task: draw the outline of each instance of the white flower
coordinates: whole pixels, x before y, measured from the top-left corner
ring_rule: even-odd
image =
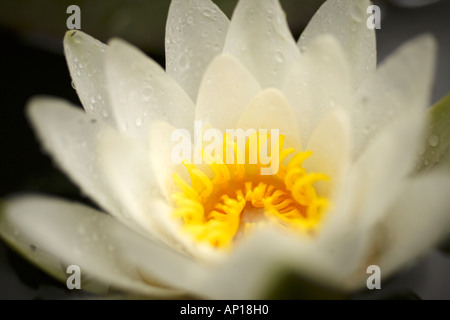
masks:
[[[191,295],[203,298],[259,298],[267,296],[279,273],[286,270],[338,289],[353,290],[365,285],[368,265],[379,265],[385,277],[412,261],[440,240],[448,232],[450,203],[448,197],[450,178],[441,172],[430,171],[426,174],[414,174],[417,157],[423,138],[435,57],[435,45],[431,36],[422,36],[404,45],[376,68],[375,34],[366,25],[366,10],[371,2],[329,0],[318,11],[296,44],[277,0],[240,0],[230,21],[210,0],[174,1],[170,7],[166,36],[166,71],[135,48],[121,40],[111,40],[108,46],[79,31],[68,31],[63,42],[71,75],[85,112],[57,98],[42,97],[33,99],[28,109],[30,119],[45,148],[60,167],[110,216],[82,205],[44,196],[20,196],[4,201],[0,222],[0,233],[4,240],[55,277],[66,281],[65,265],[80,265],[83,278],[82,288],[102,293],[112,289],[158,298]],[[287,224],[294,232],[278,228],[257,228],[247,236],[239,230],[239,243],[232,238],[231,251],[217,248],[187,227],[183,229],[173,213],[183,205],[173,200],[173,195],[180,192],[174,182],[173,172],[187,179],[185,168],[171,162],[171,134],[175,128],[193,129],[195,119],[223,131],[233,128],[279,129],[285,138],[285,147],[298,151],[310,150],[313,154],[302,163],[306,172],[324,173],[331,180],[301,185],[308,191],[294,191],[299,176],[294,176],[291,187],[279,184],[291,201],[306,193],[308,208],[322,199],[329,205],[327,210],[318,210],[310,235],[297,230],[291,220]],[[199,201],[205,207],[214,205],[215,196]],[[233,181],[226,191],[237,192]],[[269,209],[266,201],[259,212]],[[199,168],[207,174],[208,165]]]

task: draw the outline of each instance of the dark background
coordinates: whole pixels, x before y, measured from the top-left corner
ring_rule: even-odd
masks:
[[[164,32],[169,0],[147,1],[73,1],[47,0],[10,1],[0,0],[0,64],[1,68],[0,97],[0,151],[0,198],[10,194],[29,192],[41,192],[89,203],[87,199],[81,196],[78,188],[54,167],[50,159],[43,154],[24,114],[24,107],[31,96],[43,94],[63,97],[80,105],[72,85],[62,49],[62,40],[66,30],[67,6],[77,4],[81,9],[81,29],[104,42],[113,37],[120,37],[138,46],[164,66]],[[381,7],[382,15],[381,30],[376,31],[379,62],[408,39],[425,32],[431,33],[437,38],[439,46],[439,57],[433,95],[433,104],[450,91],[450,18],[450,1],[395,0],[374,2]],[[0,299],[60,299],[85,297],[83,293],[70,291],[18,256],[0,241]],[[417,265],[394,278],[388,285],[391,294],[414,292],[413,298],[419,296],[424,299],[450,299],[450,258],[440,250],[435,250]],[[281,0],[294,35],[298,37],[309,20],[323,0]],[[216,0],[218,4],[230,18],[236,0]],[[356,298],[379,297],[379,293],[363,293]]]

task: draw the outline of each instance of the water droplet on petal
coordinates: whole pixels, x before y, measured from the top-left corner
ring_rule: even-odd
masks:
[[[135,123],[136,125],[136,126],[140,127],[141,126],[143,121],[142,118],[138,117],[140,118],[137,118]]]
[[[81,41],[79,36],[78,35],[74,35],[73,37],[72,35],[72,38],[74,42],[74,43],[79,44]]]
[[[194,18],[192,16],[188,16],[186,19],[186,23],[190,25],[193,25],[194,23]]]
[[[211,10],[208,8],[206,8],[202,10],[202,14],[206,17],[210,17],[211,15]]]
[[[280,63],[284,62],[284,56],[282,52],[281,51],[277,51],[275,55],[275,57],[276,61]]]
[[[144,98],[144,100],[149,101],[151,98],[153,94],[153,88],[151,87],[146,87],[142,89],[142,94]]]
[[[429,137],[428,140],[429,145],[433,147],[437,147],[439,143],[439,139],[438,136],[434,135],[433,135]]]

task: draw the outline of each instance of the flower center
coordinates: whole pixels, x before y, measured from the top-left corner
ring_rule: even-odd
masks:
[[[315,234],[328,203],[328,199],[317,194],[313,184],[319,180],[329,180],[328,176],[322,173],[308,173],[302,166],[303,161],[312,155],[311,151],[298,152],[293,148],[283,149],[284,136],[280,135],[275,143],[272,143],[270,155],[265,159],[260,153],[262,144],[268,142],[269,134],[261,135],[255,132],[245,143],[245,152],[225,133],[221,147],[224,155],[211,155],[202,150],[202,158],[207,165],[204,170],[186,160],[182,162],[189,173],[191,183],[186,182],[176,173],[172,176],[179,191],[173,195],[174,205],[174,218],[182,220],[182,231],[188,234],[198,242],[207,243],[216,248],[229,249],[253,229],[269,223],[310,237]],[[273,174],[262,174],[263,170],[275,166],[278,170]],[[208,177],[208,170],[212,171],[212,177]]]

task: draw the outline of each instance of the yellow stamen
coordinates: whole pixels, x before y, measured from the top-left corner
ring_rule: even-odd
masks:
[[[329,177],[322,173],[307,173],[301,164],[312,155],[311,151],[296,152],[293,148],[283,149],[284,136],[280,136],[272,146],[268,159],[262,159],[259,152],[262,144],[268,141],[269,135],[254,133],[247,139],[244,154],[228,134],[224,134],[221,159],[217,154],[213,157],[202,151],[202,159],[212,169],[213,177],[209,176],[187,160],[183,162],[191,179],[190,183],[186,182],[177,173],[172,176],[179,191],[173,195],[174,207],[174,218],[181,219],[183,231],[193,237],[196,241],[209,244],[214,247],[226,249],[232,247],[241,237],[250,233],[261,224],[270,223],[306,236],[310,236],[316,233],[324,214],[329,204],[326,198],[317,194],[313,184],[320,180],[328,181]],[[261,175],[261,168],[269,168],[273,162],[278,162],[278,173],[271,175]],[[287,164],[283,164],[289,154],[294,154]],[[256,151],[257,157],[250,156]]]

